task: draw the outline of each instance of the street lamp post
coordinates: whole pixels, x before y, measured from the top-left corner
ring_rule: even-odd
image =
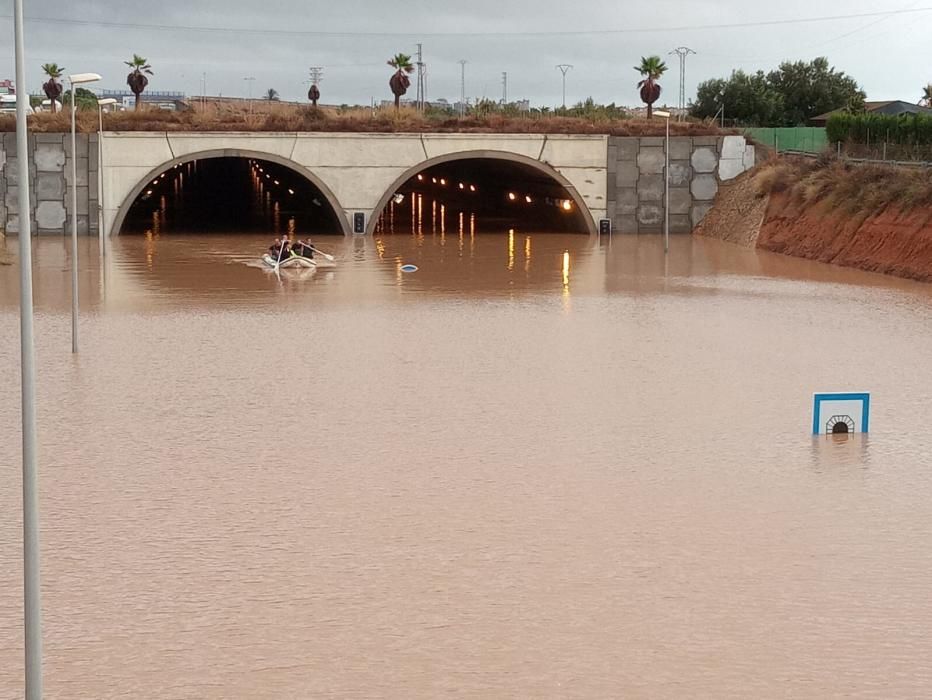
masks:
[[[103,130],[102,119],[103,107],[115,105],[118,101],[113,98],[97,99],[99,121],[98,144],[98,227],[101,257],[106,255],[104,219],[105,214],[104,189],[104,182],[102,170],[103,162]]]
[[[670,121],[671,113],[663,110],[654,110],[653,115],[665,118],[666,124],[665,151],[664,182],[664,249],[665,255],[669,250],[669,181],[670,177],[669,173],[670,165]]]
[[[76,85],[99,81],[101,76],[95,73],[82,73],[68,76],[71,87],[71,123],[72,197],[71,227],[72,241],[72,352],[78,353],[78,256],[77,233],[77,175],[76,126]]]
[[[18,174],[20,300],[22,458],[24,597],[24,645],[25,659],[24,692],[25,700],[42,700],[42,649],[40,579],[37,452],[36,445],[35,369],[31,237],[27,120],[29,97],[25,87],[23,0],[14,0],[15,82],[19,89],[16,99],[16,147]]]

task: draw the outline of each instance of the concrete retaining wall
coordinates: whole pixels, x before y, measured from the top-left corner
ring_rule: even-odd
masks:
[[[31,219],[33,233],[43,235],[62,235],[70,232],[73,201],[71,175],[72,168],[70,133],[30,134],[28,145],[31,163],[30,172],[30,187],[32,206]],[[97,134],[78,134],[76,139],[77,153],[77,221],[79,234],[97,234],[98,218],[97,194],[98,180]],[[0,227],[9,233],[17,233],[19,229],[18,187],[17,182],[19,165],[16,156],[15,133],[4,133],[0,142]]]
[[[704,217],[711,207],[720,183],[732,179],[754,165],[755,151],[743,136],[674,137],[670,139],[670,231],[674,233],[689,233]],[[608,146],[607,211],[617,233],[658,233],[664,229],[664,191],[665,137],[610,137]]]

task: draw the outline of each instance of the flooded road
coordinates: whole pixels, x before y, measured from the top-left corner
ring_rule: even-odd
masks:
[[[572,235],[478,234],[315,239],[339,260],[335,269],[276,274],[250,266],[269,241],[257,236],[116,238],[103,265],[94,239],[81,240],[81,354],[71,356],[68,241],[38,240],[36,288],[46,698],[573,698],[920,697],[932,694],[932,436],[932,287],[676,236],[666,259],[659,238],[616,237],[610,246]],[[0,270],[0,699],[22,694],[22,601],[17,268]],[[871,437],[811,438],[811,393],[846,389],[874,392]]]

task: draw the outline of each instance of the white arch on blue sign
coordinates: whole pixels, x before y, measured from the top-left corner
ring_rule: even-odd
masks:
[[[869,432],[870,404],[870,393],[858,392],[855,393],[818,393],[814,395],[813,424],[813,434],[818,435],[823,433],[823,423],[821,413],[822,404],[828,402],[837,402],[841,401],[850,402],[861,402],[861,419],[860,432],[865,433]]]

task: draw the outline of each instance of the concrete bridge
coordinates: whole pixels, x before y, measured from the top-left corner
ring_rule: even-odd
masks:
[[[333,208],[345,233],[373,233],[378,215],[399,186],[428,166],[465,159],[507,160],[528,167],[560,184],[576,204],[591,234],[596,232],[598,219],[613,218],[615,230],[624,233],[659,232],[663,221],[663,178],[665,139],[654,137],[612,137],[605,135],[490,134],[297,133],[225,132],[209,133],[158,132],[105,132],[101,141],[96,134],[80,135],[77,151],[77,183],[71,183],[70,140],[67,134],[38,134],[30,137],[31,174],[35,189],[34,230],[42,234],[67,233],[71,206],[71,186],[78,187],[78,220],[81,233],[97,233],[101,215],[107,235],[117,234],[133,202],[153,179],[180,163],[214,157],[242,157],[271,161],[296,171],[315,185]],[[719,184],[754,165],[754,149],[741,136],[674,137],[670,143],[670,219],[673,232],[689,232],[710,208]],[[6,134],[0,152],[0,221],[10,233],[17,231],[14,134]],[[105,195],[102,209],[99,203],[100,182]]]

